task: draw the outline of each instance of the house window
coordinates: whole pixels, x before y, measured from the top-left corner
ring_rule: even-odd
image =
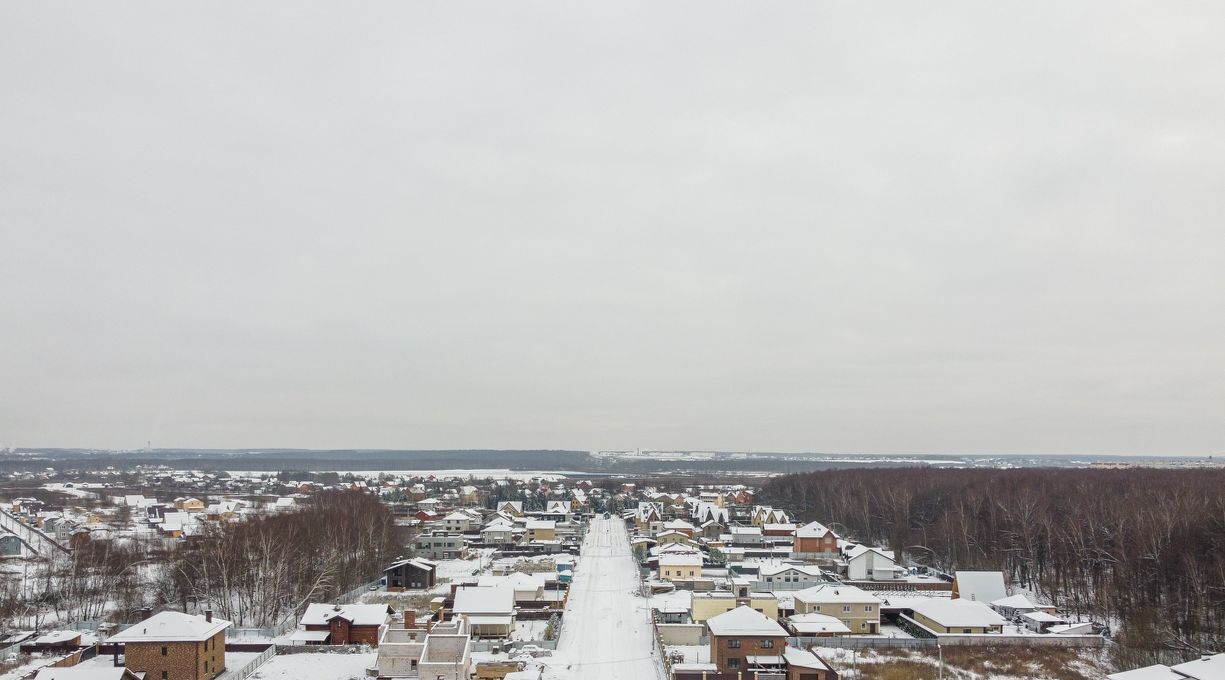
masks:
[[[864,610],[866,612],[871,613],[872,611],[872,606],[870,605],[865,605]]]
[[[161,671],[161,676],[162,680],[168,680],[168,671]]]
[[[962,630],[964,631],[962,632],[968,634],[972,632],[970,628],[966,628]]]
[[[843,608],[843,612],[846,613],[850,613],[852,609],[850,605],[844,605]]]
[[[773,648],[773,639],[765,639],[760,641],[760,647],[768,649]]]
[[[168,654],[168,649],[166,646],[162,646],[161,649],[161,655],[163,656],[167,656]]]
[[[728,667],[732,669],[737,669],[740,665],[740,658],[728,658],[727,663]]]
[[[729,639],[727,642],[727,648],[741,648],[741,641],[738,639]]]

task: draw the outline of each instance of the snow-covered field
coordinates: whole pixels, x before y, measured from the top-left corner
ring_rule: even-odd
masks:
[[[578,680],[664,680],[664,673],[659,652],[655,645],[648,600],[639,595],[639,579],[637,566],[632,557],[624,524],[620,521],[597,518],[592,521],[582,547],[581,562],[572,585],[557,651],[553,657],[544,660],[554,671],[550,675]]]

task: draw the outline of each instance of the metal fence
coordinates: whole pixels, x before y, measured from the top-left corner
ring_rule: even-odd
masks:
[[[236,669],[228,670],[215,680],[242,680],[252,675],[255,671],[273,658],[276,654],[276,647],[271,645],[258,656],[240,668]]]

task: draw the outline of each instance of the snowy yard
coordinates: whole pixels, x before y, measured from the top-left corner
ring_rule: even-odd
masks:
[[[366,676],[366,669],[375,665],[377,653],[354,654],[308,653],[277,655],[253,674],[251,678],[262,680],[363,680]]]

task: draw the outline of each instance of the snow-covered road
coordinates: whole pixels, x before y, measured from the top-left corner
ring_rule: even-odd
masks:
[[[648,601],[639,595],[638,568],[631,554],[625,524],[617,518],[606,520],[597,516],[591,523],[584,541],[577,571],[571,589],[564,617],[561,635],[552,670],[576,680],[664,680],[665,676],[652,630]]]

